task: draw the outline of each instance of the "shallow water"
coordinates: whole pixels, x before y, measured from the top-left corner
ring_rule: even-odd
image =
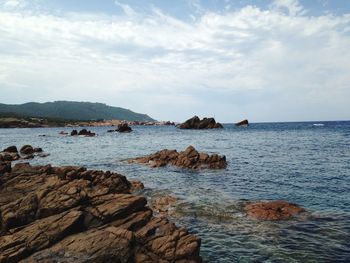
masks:
[[[8,146],[30,144],[36,147],[41,147],[52,155],[46,158],[33,160],[32,164],[81,165],[94,169],[113,170],[125,175],[130,179],[137,179],[143,181],[146,187],[143,194],[150,196],[163,193],[173,195],[179,198],[179,206],[173,215],[174,220],[202,238],[201,254],[205,262],[350,262],[350,122],[317,122],[313,123],[269,123],[253,124],[247,128],[237,128],[227,124],[223,130],[180,130],[173,127],[133,127],[134,132],[127,134],[107,133],[108,127],[88,128],[99,134],[97,137],[73,137],[58,135],[58,131],[71,129],[54,128],[42,129],[0,129],[0,149]],[[229,164],[226,170],[216,171],[190,171],[169,167],[154,169],[136,164],[127,164],[124,159],[149,154],[164,148],[182,150],[189,145],[193,145],[197,150],[226,155]],[[247,219],[242,211],[242,205],[247,200],[267,200],[270,199],[284,199],[298,204],[306,208],[310,213],[304,217],[282,222],[260,222]]]

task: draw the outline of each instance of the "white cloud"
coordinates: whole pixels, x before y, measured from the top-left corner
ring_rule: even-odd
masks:
[[[2,102],[20,102],[24,100],[46,100],[67,99],[100,101],[149,113],[156,118],[181,120],[196,112],[206,112],[209,107],[220,120],[231,121],[247,114],[254,120],[278,120],[284,116],[283,120],[302,118],[301,113],[294,113],[293,107],[298,100],[298,110],[306,114],[305,119],[316,116],[318,111],[326,104],[329,109],[329,115],[319,116],[323,118],[349,118],[346,98],[350,97],[350,54],[348,50],[350,43],[350,15],[314,17],[303,15],[304,10],[296,0],[274,1],[274,8],[263,10],[250,5],[237,11],[220,13],[206,12],[190,23],[177,19],[154,7],[150,13],[140,14],[129,6],[116,2],[124,11],[127,16],[114,16],[76,13],[57,16],[44,13],[0,10],[0,87]],[[281,7],[288,7],[288,14],[279,11]]]

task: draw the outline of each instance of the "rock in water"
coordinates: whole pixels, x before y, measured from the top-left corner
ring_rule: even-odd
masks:
[[[186,150],[179,153],[175,150],[171,150],[165,149],[157,152],[148,156],[140,157],[128,160],[129,163],[139,163],[148,165],[152,167],[161,167],[165,166],[169,164],[184,168],[193,169],[221,169],[226,168],[227,164],[225,156],[221,156],[216,154],[210,155],[204,153],[200,153],[192,146],[188,146]]]
[[[165,218],[157,218],[152,215],[152,211],[147,205],[146,197],[130,195],[131,184],[124,176],[116,173],[92,170],[88,170],[82,167],[68,166],[64,167],[40,166],[32,166],[27,163],[18,163],[11,170],[0,177],[0,262],[87,262],[202,262],[199,253],[201,240],[197,237],[190,234],[183,228],[179,228]]]
[[[15,146],[11,146],[3,150],[3,152],[14,153],[18,153],[17,147]]]
[[[249,126],[249,123],[247,119],[242,121],[241,121],[235,124],[237,126]]]
[[[194,116],[183,123],[178,125],[177,127],[181,129],[208,129],[219,128],[223,128],[222,124],[216,122],[214,118],[203,118],[201,121],[198,116]]]
[[[119,124],[117,129],[116,131],[123,133],[128,133],[132,131],[131,127],[129,127],[127,123],[122,123],[124,124]]]
[[[259,220],[284,220],[289,219],[305,211],[303,208],[295,204],[286,201],[280,200],[276,200],[278,201],[258,202],[249,204],[245,206],[245,210],[247,213],[248,217]]]
[[[87,130],[88,129],[81,129],[83,130],[79,131],[78,135],[88,136],[91,137],[96,135],[96,134],[92,132]]]
[[[32,146],[30,145],[25,145],[20,149],[20,153],[26,155],[30,155],[34,153],[34,150]]]
[[[75,136],[79,135],[91,137],[95,136],[96,134],[92,132],[87,130],[88,129],[83,129],[78,132],[77,130],[73,130],[71,133],[71,136]]]

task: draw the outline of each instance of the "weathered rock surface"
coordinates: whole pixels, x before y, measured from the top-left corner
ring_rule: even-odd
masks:
[[[175,150],[171,150],[165,149],[144,157],[140,157],[133,159],[128,160],[129,163],[139,163],[148,165],[152,167],[161,167],[165,166],[169,164],[184,168],[193,169],[222,169],[227,166],[226,157],[215,154],[211,155],[204,153],[199,153],[193,146],[189,146],[186,150],[179,153]]]
[[[244,120],[243,120],[235,124],[237,126],[249,126],[249,123],[247,119],[246,119]]]
[[[305,211],[305,209],[295,204],[282,200],[275,200],[277,201],[258,202],[249,204],[245,206],[245,210],[248,216],[248,217],[259,220],[284,220],[289,219]]]
[[[204,118],[201,120],[198,116],[194,116],[183,123],[178,125],[177,127],[181,129],[208,129],[219,128],[223,128],[222,124],[216,122],[214,118]]]
[[[200,246],[200,239],[190,234],[184,229],[179,229],[165,218],[155,218],[144,197],[129,194],[132,188],[131,183],[122,175],[110,172],[90,170],[80,167],[69,166],[65,167],[39,166],[32,166],[27,163],[18,163],[12,167],[12,170],[0,176],[0,262],[200,262],[199,250]]]
[[[131,127],[129,127],[127,123],[122,123],[124,124],[119,124],[117,129],[115,130],[118,132],[124,133],[128,133],[132,131]]]

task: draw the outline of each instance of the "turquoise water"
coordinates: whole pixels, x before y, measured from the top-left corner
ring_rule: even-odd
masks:
[[[350,122],[319,122],[317,123],[269,123],[253,124],[247,128],[237,128],[232,125],[226,125],[224,130],[180,130],[173,127],[134,127],[134,132],[127,134],[107,133],[108,127],[89,128],[99,135],[95,137],[73,137],[57,135],[60,130],[72,131],[69,129],[56,128],[40,129],[0,129],[0,148],[15,145],[31,144],[36,147],[41,147],[51,155],[46,158],[32,160],[33,164],[81,165],[94,169],[113,170],[125,175],[130,179],[137,179],[143,181],[146,187],[143,194],[150,196],[160,194],[168,194],[176,196],[179,200],[179,205],[172,217],[180,225],[186,226],[189,230],[202,238],[201,254],[205,262],[350,262]],[[190,171],[169,167],[155,169],[135,164],[127,164],[124,159],[149,154],[164,148],[182,150],[189,145],[193,145],[199,151],[226,155],[229,164],[226,170],[214,171]],[[280,222],[261,222],[247,219],[242,210],[242,205],[249,200],[268,200],[271,199],[284,199],[298,204],[306,208],[310,213],[301,218]]]

